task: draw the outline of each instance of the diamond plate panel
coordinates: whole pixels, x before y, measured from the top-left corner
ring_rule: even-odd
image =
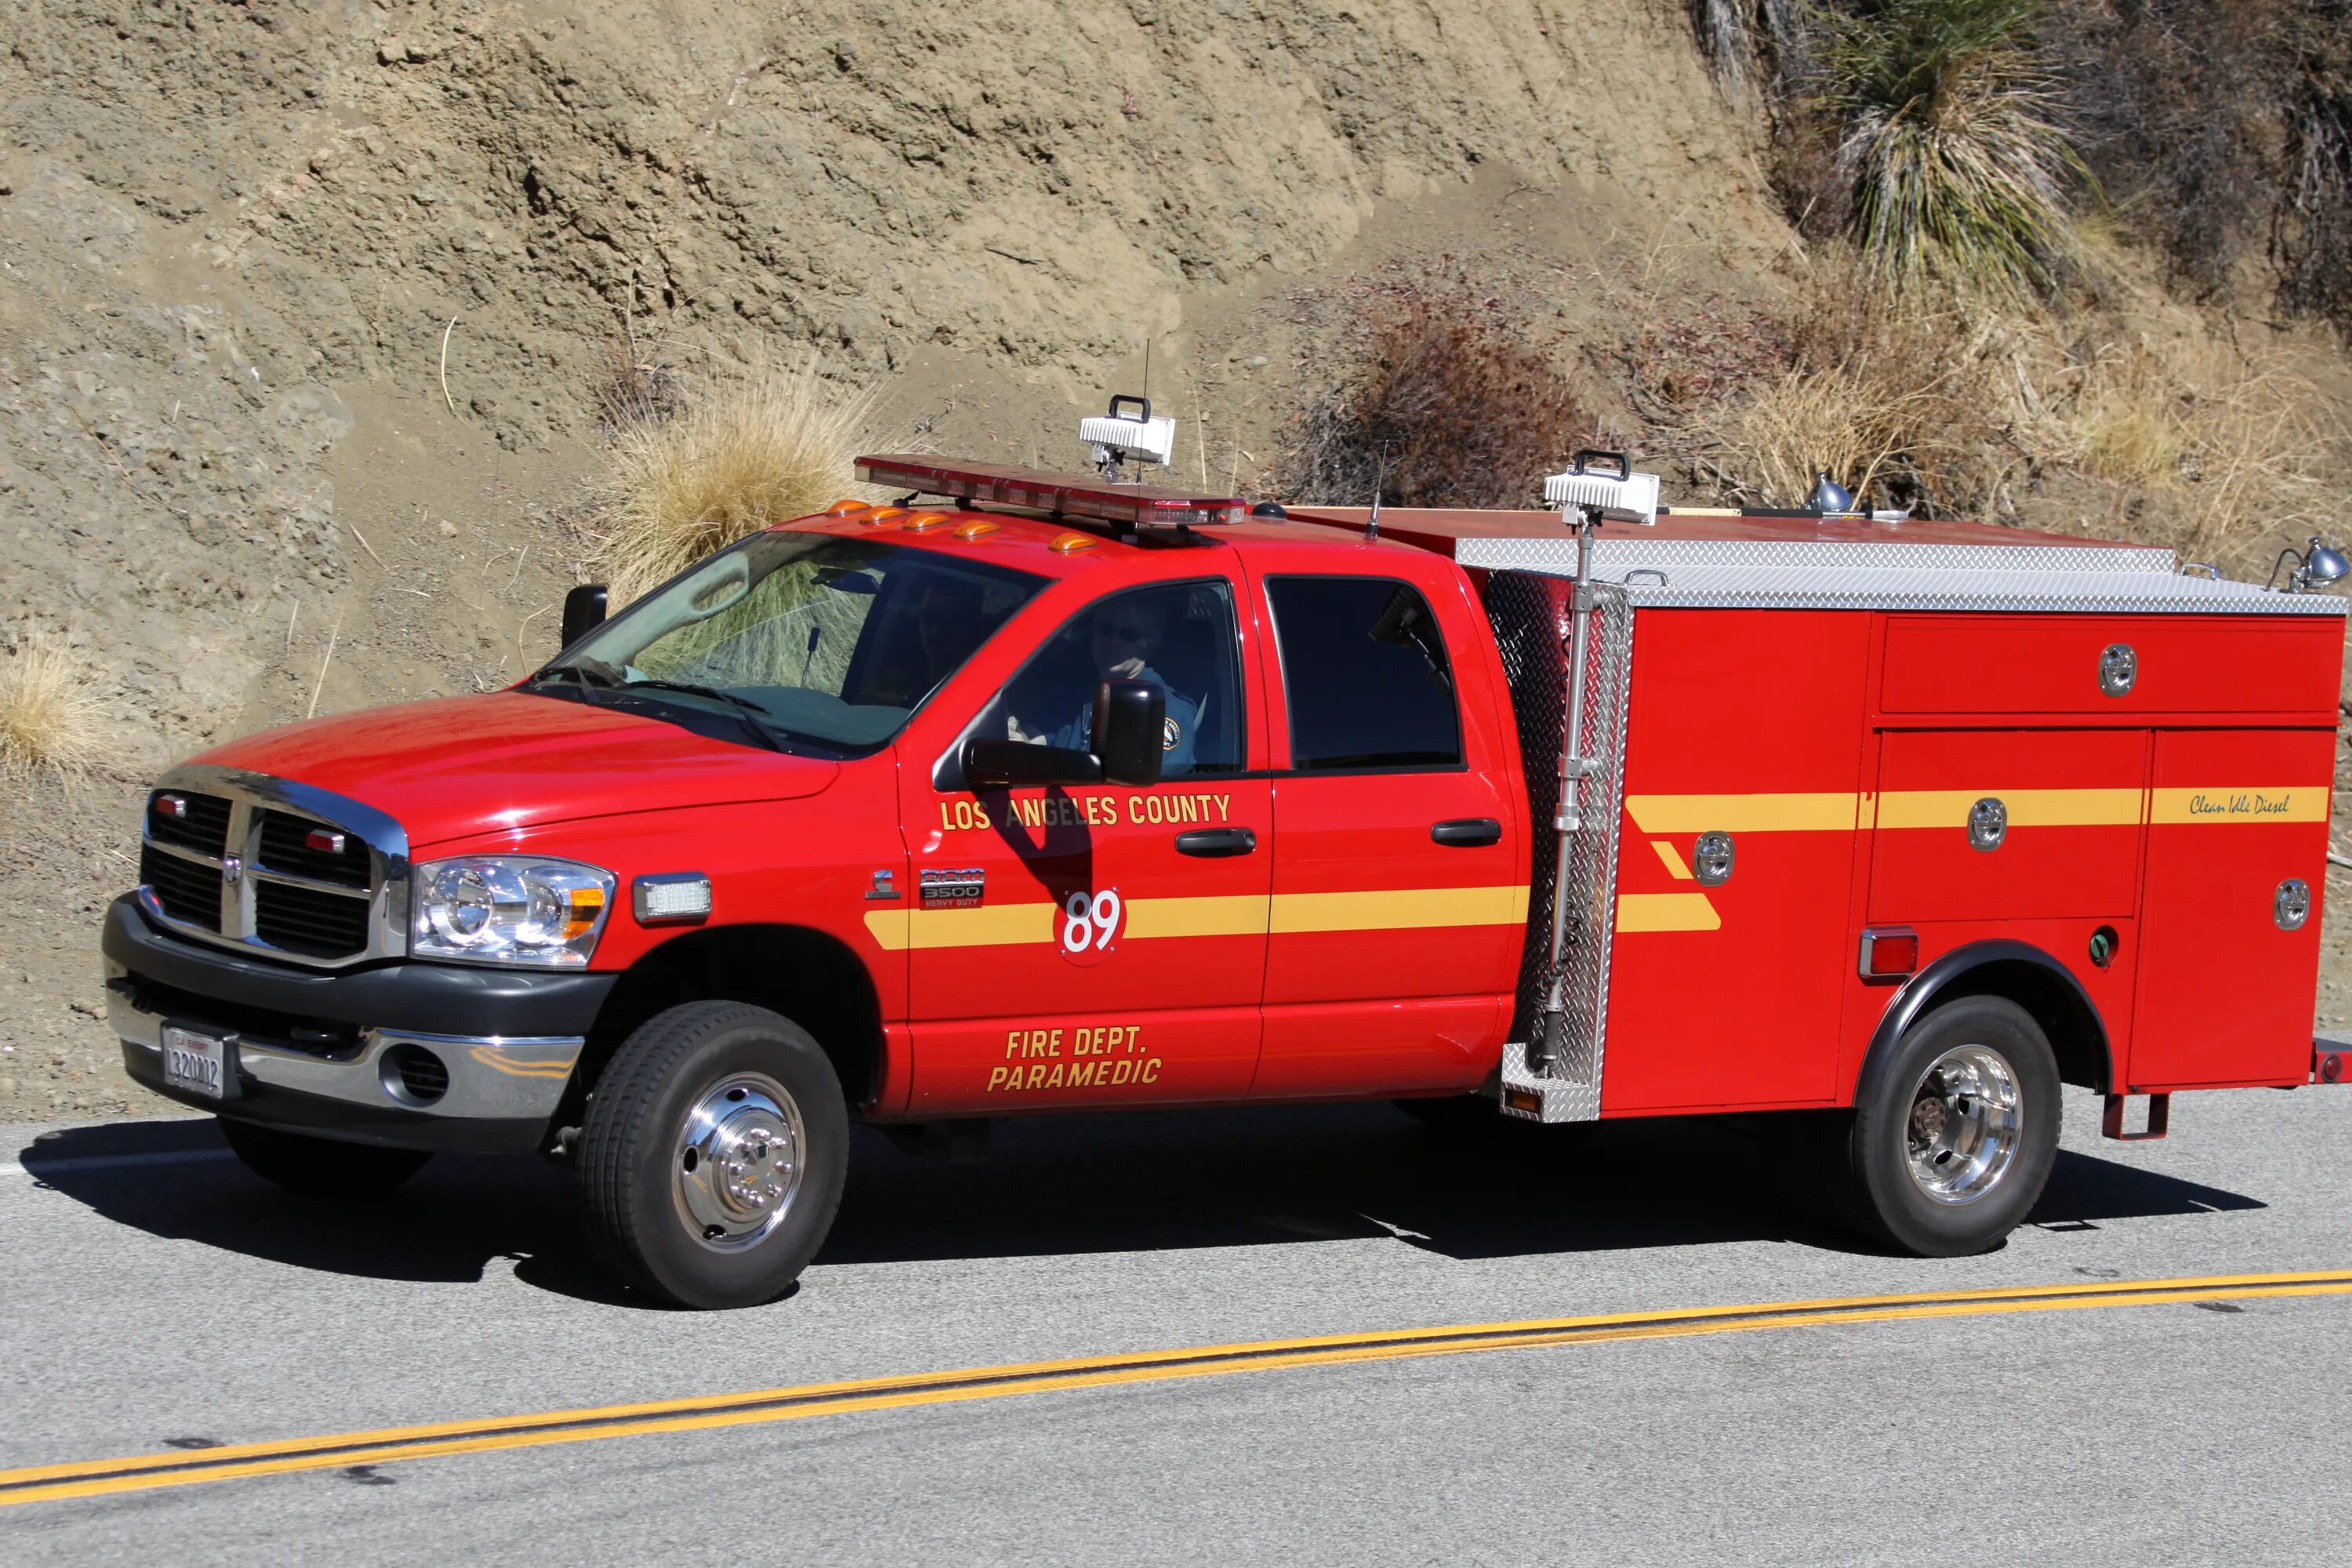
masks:
[[[1531,805],[1532,877],[1528,932],[1514,1025],[1505,1056],[1504,1082],[1542,1092],[1544,1121],[1591,1120],[1599,1115],[1610,952],[1612,939],[1625,729],[1634,616],[1624,590],[1597,583],[1585,689],[1583,752],[1600,764],[1586,779],[1581,799],[1583,826],[1572,839],[1565,882],[1557,880],[1560,770],[1572,655],[1572,581],[1544,574],[1498,571],[1489,576],[1486,599],[1511,690]],[[1527,1061],[1527,1043],[1539,1039],[1551,979],[1549,937],[1555,902],[1566,910],[1562,960],[1565,1019],[1550,1061],[1538,1073]]]
[[[2118,572],[2173,575],[2178,558],[2168,550],[2128,546],[2007,544],[1968,545],[1834,541],[1702,541],[1608,537],[1594,541],[1595,578],[1617,578],[1629,568],[1793,568],[1815,570],[1895,570]],[[1463,565],[1572,573],[1576,549],[1573,534],[1563,528],[1559,534],[1510,538],[1465,538],[1457,542],[1456,555]]]
[[[2342,616],[2347,602],[2331,594],[2277,594],[2249,584],[2148,570],[2092,567],[2084,557],[2168,555],[2166,552],[1994,546],[1980,547],[1614,541],[1596,552],[1595,578],[1622,583],[1635,607],[1685,607],[2256,615]],[[1465,564],[1554,574],[1572,572],[1573,546],[1532,540],[1464,540],[1460,548]],[[1696,559],[1696,553],[1737,549],[1750,552],[1738,563]]]

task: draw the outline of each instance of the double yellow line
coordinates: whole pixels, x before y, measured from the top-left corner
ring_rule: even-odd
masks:
[[[1578,1317],[1274,1341],[1020,1364],[319,1436],[0,1471],[0,1506],[394,1461],[980,1400],[1073,1389],[1413,1357],[1828,1324],[2267,1298],[2352,1293],[2352,1270],[2331,1270],[2080,1284],[1928,1294],[1862,1297]]]

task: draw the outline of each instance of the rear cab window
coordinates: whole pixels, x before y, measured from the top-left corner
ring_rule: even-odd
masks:
[[[1265,579],[1288,713],[1292,768],[1301,772],[1423,771],[1463,765],[1462,728],[1451,661],[1436,618],[1422,591],[1399,579],[1365,576],[1278,575]]]

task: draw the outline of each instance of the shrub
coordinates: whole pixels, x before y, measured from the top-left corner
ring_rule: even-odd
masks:
[[[1385,505],[1503,509],[1537,503],[1542,475],[1561,468],[1576,447],[1589,444],[1593,426],[1570,383],[1519,318],[1458,272],[1443,268],[1377,289],[1363,300],[1345,331],[1339,378],[1305,412],[1299,435],[1280,468],[1284,493],[1306,503],[1354,506],[1367,505],[1377,488]]]
[[[1851,231],[1863,255],[1888,279],[1909,287],[1934,274],[1958,284],[2001,291],[2048,289],[2072,247],[2063,188],[2080,162],[2053,119],[2055,98],[2033,47],[2034,0],[1870,0],[1851,13],[1827,13],[1822,100],[1840,118],[1839,165],[1852,191]]]
[[[2000,403],[1987,371],[1994,357],[1988,330],[1950,300],[1919,293],[1900,298],[1868,273],[1828,267],[1809,279],[1801,306],[1780,331],[1790,348],[1784,367],[1698,416],[1694,432],[1698,451],[1730,498],[1766,505],[1802,506],[1822,470],[1876,504],[1916,505],[1930,514],[1979,509],[1990,499],[1998,476],[1987,452],[1996,437],[1993,411]]]
[[[850,489],[856,440],[873,408],[872,394],[845,394],[824,383],[813,361],[792,372],[761,368],[740,377],[707,385],[668,420],[626,424],[616,434],[610,473],[587,522],[593,561],[608,576],[614,605],[632,600],[714,551],[768,526],[820,510]]]
[[[70,650],[44,641],[26,639],[0,666],[0,775],[17,779],[45,769],[76,776],[96,764],[104,753],[100,728],[103,702],[91,687],[91,674],[84,661]]]

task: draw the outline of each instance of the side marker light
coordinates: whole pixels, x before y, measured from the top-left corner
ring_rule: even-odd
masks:
[[[903,526],[906,531],[919,533],[929,533],[952,524],[953,519],[950,513],[925,510],[907,515]]]
[[[698,924],[707,920],[712,910],[712,888],[708,875],[698,872],[646,875],[635,878],[632,886],[633,908],[637,921],[643,925],[667,924]]]
[[[952,537],[959,541],[971,542],[1001,531],[1001,525],[992,521],[982,520],[974,520],[964,523],[954,530]]]
[[[1859,972],[1867,980],[1900,978],[1914,973],[1918,968],[1919,939],[1915,931],[1897,930],[1864,931],[1861,940]]]
[[[1097,543],[1097,540],[1089,535],[1070,531],[1058,535],[1049,542],[1048,548],[1052,552],[1066,554],[1090,549]]]
[[[827,509],[824,515],[838,518],[849,518],[861,516],[875,510],[870,503],[852,499],[844,499],[835,501]]]

